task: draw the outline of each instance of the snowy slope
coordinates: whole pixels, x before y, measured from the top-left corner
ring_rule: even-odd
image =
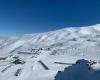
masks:
[[[41,33],[26,34],[18,37],[12,37],[5,39],[0,39],[0,80],[54,80],[55,77],[58,71],[63,71],[65,67],[67,67],[75,63],[77,60],[82,59],[90,60],[94,61],[100,61],[100,24],[97,24],[97,25],[81,27],[77,27],[71,28],[73,27],[61,29],[59,30]],[[98,69],[100,68],[99,66]],[[38,78],[37,76],[38,74]]]

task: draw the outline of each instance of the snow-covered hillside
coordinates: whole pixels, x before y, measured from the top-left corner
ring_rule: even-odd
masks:
[[[66,28],[54,31],[47,32],[41,33],[26,34],[18,37],[3,38],[0,38],[0,80],[55,80],[55,77],[58,71],[63,71],[65,67],[75,64],[76,61],[80,59],[84,59],[94,61],[100,61],[100,24],[98,24],[96,25],[84,27],[78,27]]]

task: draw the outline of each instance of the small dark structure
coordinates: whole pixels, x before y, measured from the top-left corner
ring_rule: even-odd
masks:
[[[91,39],[87,39],[88,42],[96,42],[96,40]]]
[[[4,60],[8,57],[1,57],[0,60]]]
[[[18,64],[24,64],[26,62],[20,59],[16,59],[16,60],[11,63]]]

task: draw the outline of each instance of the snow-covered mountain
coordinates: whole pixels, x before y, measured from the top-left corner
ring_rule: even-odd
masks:
[[[64,70],[64,68],[69,66],[73,64],[78,60],[80,59],[84,59],[94,61],[99,61],[100,59],[100,24],[97,24],[97,25],[82,27],[74,27],[66,28],[54,31],[47,32],[41,33],[26,34],[21,36],[16,37],[4,38],[0,38],[0,80],[55,80],[55,77],[58,71],[60,71]]]

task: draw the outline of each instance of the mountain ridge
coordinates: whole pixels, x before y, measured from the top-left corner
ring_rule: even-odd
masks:
[[[46,32],[42,33],[38,33],[26,34],[21,36],[15,37],[10,37],[7,39],[1,40],[0,43],[0,80],[54,80],[54,78],[56,75],[58,71],[63,71],[65,67],[67,67],[73,64],[75,64],[76,61],[80,59],[84,59],[88,61],[93,61],[100,62],[100,26],[99,24],[97,25],[90,26],[84,27],[80,27],[66,28],[54,31]],[[38,78],[37,76],[38,74]]]

